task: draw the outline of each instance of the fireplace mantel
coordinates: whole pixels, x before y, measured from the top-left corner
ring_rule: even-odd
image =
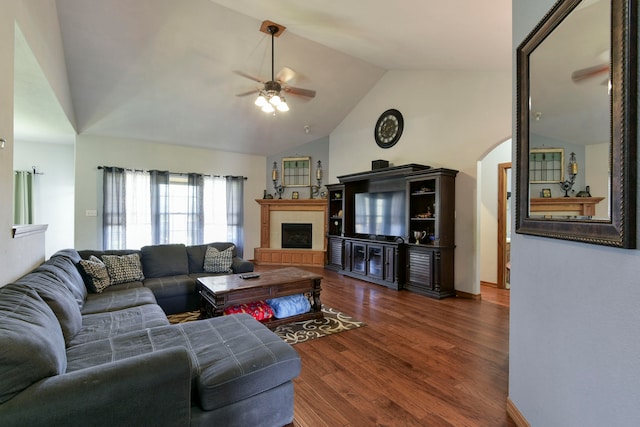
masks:
[[[285,199],[257,199],[256,201],[261,207],[260,248],[254,248],[254,260],[255,264],[276,265],[322,266],[325,264],[328,205],[326,199],[301,199],[297,200]],[[322,219],[315,222],[313,233],[319,233],[322,237],[322,246],[310,249],[282,249],[272,244],[272,227],[279,227],[281,224],[275,224],[273,218],[275,213],[285,213],[288,212],[317,212],[322,214]]]

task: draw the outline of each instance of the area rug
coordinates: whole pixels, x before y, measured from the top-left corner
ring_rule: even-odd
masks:
[[[345,314],[332,308],[323,305],[322,310],[324,315],[324,319],[315,319],[287,324],[276,327],[273,331],[285,341],[290,344],[295,344],[309,341],[315,339],[365,326],[365,322],[360,322]]]
[[[273,332],[286,342],[293,345],[334,334],[358,328],[367,325],[363,322],[360,322],[345,314],[332,308],[323,305],[322,310],[324,315],[324,319],[315,319],[304,321],[294,322],[276,327]],[[200,314],[199,310],[190,312],[175,314],[167,316],[172,324],[197,320]]]

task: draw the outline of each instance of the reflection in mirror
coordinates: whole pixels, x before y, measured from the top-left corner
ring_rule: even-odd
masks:
[[[609,220],[609,161],[610,97],[609,93],[610,77],[610,0],[583,0],[535,49],[529,56],[530,76],[530,126],[529,131],[530,161],[530,217],[555,218],[577,218]],[[591,200],[535,200],[542,197],[542,189],[548,189],[552,199],[588,195],[598,197],[598,202]],[[574,156],[574,161],[570,164],[570,154]]]
[[[636,121],[636,73],[637,18],[633,0],[560,0],[518,48],[517,55],[518,112],[517,117],[517,172],[518,194],[516,217],[516,232],[630,248],[635,247]]]

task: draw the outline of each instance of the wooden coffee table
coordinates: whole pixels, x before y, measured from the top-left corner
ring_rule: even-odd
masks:
[[[299,294],[305,294],[310,295],[311,308],[309,312],[281,319],[272,318],[262,323],[270,328],[274,328],[279,325],[297,321],[323,318],[320,297],[322,276],[297,268],[290,267],[258,273],[261,277],[250,279],[242,279],[239,274],[202,277],[198,279],[199,292],[201,296],[201,318],[221,316],[226,308],[231,306],[285,296]]]

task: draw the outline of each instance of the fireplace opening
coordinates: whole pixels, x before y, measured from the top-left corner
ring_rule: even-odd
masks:
[[[299,248],[312,249],[312,224],[308,223],[282,223],[282,240],[281,244],[282,248]]]

